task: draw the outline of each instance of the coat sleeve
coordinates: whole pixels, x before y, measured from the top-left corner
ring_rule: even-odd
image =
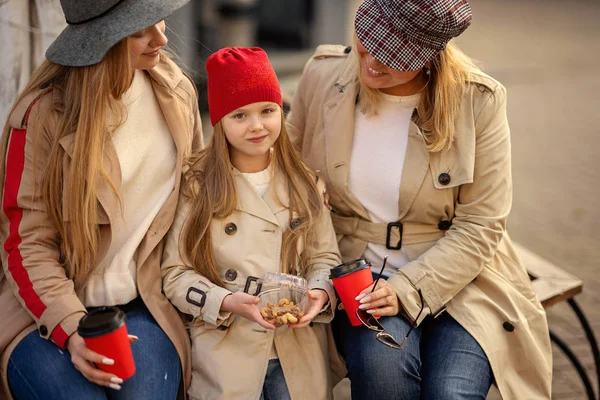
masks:
[[[511,207],[512,197],[512,189],[510,147],[510,136],[506,112],[506,90],[500,84],[495,90],[486,92],[487,97],[484,102],[474,122],[476,135],[474,170],[473,182],[460,187],[452,226],[445,236],[430,249],[398,271],[388,281],[396,290],[406,315],[411,321],[415,321],[422,306],[418,290],[422,293],[424,301],[424,311],[416,323],[420,323],[427,314],[436,314],[445,309],[445,305],[460,291],[477,277],[485,265],[491,261],[504,234],[506,221]]]
[[[232,292],[213,283],[202,275],[196,272],[182,256],[181,247],[181,237],[186,221],[191,209],[191,200],[181,193],[174,221],[167,235],[161,266],[161,273],[163,284],[163,290],[166,296],[177,309],[183,313],[193,316],[196,321],[203,321],[214,326],[229,325],[231,313],[220,310],[224,298]]]
[[[341,263],[341,258],[338,247],[335,232],[333,227],[329,210],[325,206],[322,201],[322,210],[320,216],[315,222],[315,229],[317,233],[312,242],[307,243],[306,251],[308,256],[307,281],[310,289],[321,289],[327,292],[330,300],[319,315],[315,318],[314,322],[330,322],[333,318],[334,313],[337,303],[337,298],[331,281],[329,277],[331,268],[335,267]],[[325,187],[320,179],[317,186],[323,192]]]
[[[52,144],[51,138],[58,118],[56,113],[44,111],[43,119],[39,109],[52,110],[51,94],[37,101],[29,118],[30,122],[26,129],[11,129],[5,160],[6,165],[3,192],[2,238],[4,242],[2,257],[3,272],[15,295],[34,320],[42,337],[53,341],[63,349],[69,336],[76,331],[79,321],[87,312],[75,292],[73,281],[68,278],[60,258],[60,236],[46,211],[41,192],[41,185],[47,160]]]

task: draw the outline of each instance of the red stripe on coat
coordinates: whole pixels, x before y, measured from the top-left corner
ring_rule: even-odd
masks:
[[[23,259],[19,247],[22,241],[19,233],[19,229],[23,214],[23,210],[18,206],[17,199],[24,169],[25,158],[26,130],[13,128],[7,153],[5,183],[4,187],[3,210],[9,221],[9,235],[4,244],[4,248],[8,255],[8,270],[19,289],[18,293],[31,313],[39,320],[47,307],[35,290],[23,263]],[[63,349],[68,336],[61,326],[57,325],[51,334],[53,341]]]
[[[8,218],[10,224],[9,235],[4,244],[4,248],[8,255],[8,269],[19,289],[19,295],[24,301],[26,306],[33,315],[39,320],[47,307],[35,291],[26,269],[24,268],[22,256],[19,250],[19,246],[22,240],[19,233],[19,229],[23,214],[23,210],[18,206],[17,201],[18,194],[21,183],[24,168],[26,136],[26,131],[19,129],[12,129],[10,141],[7,152],[6,170],[3,205],[4,212]]]

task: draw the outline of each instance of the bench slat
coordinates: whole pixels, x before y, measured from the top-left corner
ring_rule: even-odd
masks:
[[[583,281],[560,268],[546,259],[539,256],[521,245],[513,242],[518,255],[523,263],[532,279],[532,284],[536,293],[545,309],[555,304],[571,298],[582,291],[583,285]]]

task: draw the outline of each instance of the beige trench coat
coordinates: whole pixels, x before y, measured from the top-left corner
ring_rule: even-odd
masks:
[[[334,347],[328,323],[332,318],[336,299],[329,277],[330,269],[341,262],[329,213],[325,208],[316,222],[318,241],[301,246],[309,257],[308,287],[326,290],[332,301],[314,321],[313,325],[298,329],[281,327],[274,331],[268,331],[256,323],[220,310],[223,298],[230,293],[243,290],[249,277],[261,277],[264,272],[281,272],[282,233],[290,227],[290,212],[287,206],[287,184],[282,173],[277,172],[263,200],[242,174],[234,170],[239,203],[235,211],[226,218],[213,220],[210,229],[214,260],[226,288],[216,285],[187,267],[191,264],[181,258],[178,246],[180,236],[190,209],[190,198],[181,196],[174,224],[168,235],[162,264],[164,292],[179,310],[189,315],[192,341],[192,384],[188,393],[192,399],[256,399],[260,397],[270,355],[274,344],[292,399],[331,399],[332,380],[329,371],[329,349]],[[248,291],[253,295],[256,287],[253,283]]]
[[[456,140],[450,152],[429,153],[419,127],[411,121],[399,197],[399,220],[404,224],[403,247],[411,261],[388,280],[396,291],[407,318],[414,322],[421,307],[417,290],[421,289],[426,305],[425,314],[435,316],[446,310],[477,340],[489,358],[497,386],[504,399],[550,399],[552,366],[550,341],[545,313],[532,288],[526,271],[519,261],[505,229],[506,220],[511,206],[512,192],[509,129],[506,114],[506,90],[497,82],[483,73],[474,76],[464,97],[456,124]],[[386,224],[371,224],[366,210],[347,187],[356,100],[359,88],[354,61],[347,57],[342,46],[320,46],[305,67],[289,116],[290,134],[311,167],[319,171],[326,183],[341,254],[344,260],[361,257],[368,242],[386,243]],[[444,173],[449,175],[450,183],[439,177]]]
[[[22,212],[21,220],[9,219],[4,212],[0,213],[0,240],[3,244],[12,231],[12,241],[18,236],[22,242],[12,251],[10,262],[6,250],[2,247],[2,264],[4,268],[0,273],[0,319],[4,327],[0,330],[1,376],[0,399],[10,399],[6,377],[8,359],[12,351],[24,336],[37,329],[42,337],[53,341],[62,348],[66,340],[77,328],[78,322],[86,310],[77,295],[72,281],[68,279],[60,262],[60,252],[56,244],[59,237],[44,209],[43,199],[40,195],[39,184],[33,181],[33,151],[37,138],[42,145],[42,151],[38,151],[36,175],[39,181],[47,152],[55,134],[55,127],[62,110],[61,94],[57,89],[49,91],[38,100],[32,109],[29,126],[24,125],[26,112],[37,94],[23,100],[11,117],[9,124],[14,128],[10,148],[18,147],[19,140],[23,140],[24,149],[20,152],[24,160],[22,176],[18,189],[17,203]],[[177,148],[176,179],[172,192],[154,220],[137,250],[137,284],[139,293],[149,310],[176,347],[182,363],[184,388],[188,387],[191,376],[189,338],[179,315],[162,294],[160,264],[164,243],[163,239],[171,225],[174,217],[178,198],[183,158],[202,147],[202,133],[196,91],[192,83],[172,61],[163,56],[160,63],[149,72],[155,93]],[[98,190],[100,230],[99,261],[111,245],[111,222],[116,215],[118,200],[108,184],[103,181]],[[108,173],[113,183],[119,188],[121,176],[116,150],[110,141],[106,145],[104,165],[109,167]],[[74,133],[62,137],[59,142],[65,152],[65,162],[67,167],[74,143]],[[22,275],[10,273],[22,269],[14,260],[22,256],[22,265],[34,289],[26,290]],[[15,129],[28,129],[25,136],[16,136]],[[35,123],[39,113],[42,117],[42,127]],[[7,190],[5,185],[3,192],[3,207]],[[18,168],[14,163],[11,169]]]

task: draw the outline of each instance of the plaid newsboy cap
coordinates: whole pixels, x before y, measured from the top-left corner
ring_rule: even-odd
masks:
[[[471,9],[467,0],[365,0],[358,9],[355,19],[355,28],[359,41],[373,57],[388,67],[401,71],[418,70],[445,48],[449,40],[461,34],[470,24],[472,17]]]

